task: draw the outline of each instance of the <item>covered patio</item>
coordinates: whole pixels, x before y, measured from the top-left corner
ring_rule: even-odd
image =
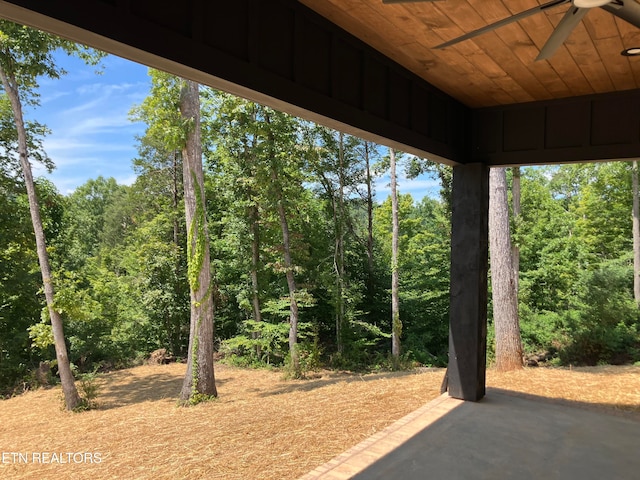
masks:
[[[635,0],[596,1],[462,0],[400,2],[388,0],[237,0],[224,2],[125,0],[0,0],[0,16],[41,29],[413,154],[454,166],[448,393],[312,474],[329,478],[516,478],[635,478],[640,467],[637,445],[640,424],[634,420],[493,390],[486,394],[488,172],[490,167],[606,160],[627,160],[640,158],[640,56],[632,55],[640,46],[640,4]],[[483,29],[478,36],[441,48],[443,44],[478,29]],[[503,26],[484,28],[502,20]]]
[[[301,480],[325,479],[329,480],[398,478],[407,479],[494,479],[498,478],[593,479],[609,478],[634,479],[640,469],[640,458],[637,454],[637,441],[640,430],[639,418],[602,412],[586,404],[560,402],[541,397],[490,388],[486,397],[479,402],[464,402],[444,394],[306,475]]]

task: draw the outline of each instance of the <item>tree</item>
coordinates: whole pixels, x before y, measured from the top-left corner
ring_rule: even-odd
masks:
[[[514,272],[513,266],[509,225],[506,173],[505,168],[491,168],[490,173],[490,193],[489,226],[491,269],[494,321],[496,344],[496,368],[501,371],[506,371],[521,368],[523,360]]]
[[[82,402],[76,388],[70,366],[61,317],[54,305],[54,289],[51,269],[44,231],[30,163],[29,140],[23,114],[23,102],[37,106],[37,97],[35,93],[39,75],[56,79],[65,72],[54,65],[53,52],[59,48],[71,55],[75,54],[89,62],[95,63],[101,56],[81,46],[12,22],[1,20],[0,25],[0,78],[4,90],[9,98],[15,122],[18,142],[17,151],[28,198],[48,312],[52,327],[59,373],[65,398],[65,405],[68,410],[73,410]]]
[[[293,185],[289,183],[285,177],[288,173],[283,162],[284,156],[295,155],[291,145],[295,140],[295,131],[292,124],[288,121],[290,117],[284,114],[265,109],[265,121],[268,129],[267,134],[268,142],[267,146],[271,185],[271,190],[275,203],[282,233],[282,243],[283,265],[289,293],[290,311],[289,349],[292,373],[295,378],[302,376],[298,346],[299,311],[296,280],[295,280],[289,221],[286,204],[285,192],[292,190]]]
[[[374,193],[371,168],[371,162],[373,146],[370,142],[364,141],[362,155],[364,159],[365,167],[366,200],[367,210],[367,278],[366,282],[367,288],[367,296],[370,302],[373,300],[374,276],[374,249],[373,226],[373,207]]]
[[[30,222],[27,202],[21,185],[0,168],[0,273],[0,357],[0,396],[15,385],[20,384],[19,380],[27,375],[27,369],[31,361],[41,360],[38,356],[33,354],[30,349],[30,340],[27,333],[28,326],[38,322],[42,307],[36,294],[41,284],[37,274],[37,257],[33,240],[33,229]]]
[[[638,161],[632,161],[632,188],[633,192],[632,221],[633,253],[633,262],[634,280],[633,285],[634,299],[637,305],[640,307],[640,209],[638,171]]]
[[[357,242],[359,252],[362,244],[367,244],[368,265],[369,277],[366,281],[368,288],[373,289],[373,235],[372,231],[373,213],[373,193],[370,177],[368,184],[368,191],[370,198],[366,199],[370,221],[366,235],[369,240],[361,240],[357,232],[356,215],[362,213],[359,198],[363,195],[357,190],[363,180],[368,183],[362,161],[369,162],[366,143],[354,137],[323,127],[317,127],[309,129],[311,160],[311,168],[316,184],[316,191],[325,206],[325,210],[330,218],[330,233],[332,240],[331,267],[334,284],[331,290],[335,322],[336,349],[339,356],[344,356],[347,345],[351,339],[351,325],[358,314],[355,307],[361,294],[352,263],[355,259],[360,264],[361,256],[356,257],[355,253],[349,248],[352,242]]]
[[[168,168],[171,179],[168,186],[172,196],[171,205],[175,206],[178,200],[177,189],[178,182],[176,153],[181,151],[187,243],[187,276],[190,292],[190,318],[187,369],[179,398],[186,404],[193,404],[217,396],[213,360],[214,310],[211,272],[210,245],[206,211],[206,201],[204,183],[200,94],[199,84],[163,72],[151,69],[150,74],[152,81],[151,93],[140,106],[133,109],[132,117],[144,119],[147,123],[145,147],[151,148],[160,153],[160,163]],[[174,225],[174,239],[178,238],[178,231]]]
[[[241,253],[240,258],[250,258],[249,273],[251,282],[249,294],[242,292],[236,295],[247,299],[252,311],[254,321],[262,322],[261,291],[263,282],[262,275],[263,271],[261,232],[263,201],[258,183],[265,180],[261,175],[261,143],[264,139],[260,132],[260,123],[258,119],[261,109],[259,105],[222,92],[217,92],[208,90],[205,97],[212,110],[211,118],[207,119],[205,126],[209,140],[215,143],[215,148],[211,148],[207,153],[211,181],[219,196],[225,199],[224,214],[227,218],[225,222],[224,243],[228,249],[233,242],[235,252]],[[251,238],[250,249],[238,237]],[[241,221],[229,221],[230,216]],[[237,269],[232,273],[237,277]],[[255,353],[260,355],[259,347]],[[230,262],[224,262],[228,268]]]
[[[519,225],[521,212],[521,173],[519,167],[513,167],[512,170],[513,175],[512,182],[512,206],[514,229],[516,233]],[[514,281],[517,300],[519,296],[520,247],[517,241],[512,241],[512,248],[511,246]]]
[[[104,229],[105,215],[106,211],[116,197],[122,194],[123,187],[118,185],[113,177],[106,179],[100,176],[96,179],[90,179],[78,188],[66,198],[66,206],[64,214],[65,229],[63,237],[57,242],[64,253],[64,265],[66,269],[77,270],[81,268],[88,258],[97,254],[100,246],[102,233]]]
[[[214,317],[211,278],[209,237],[207,226],[202,156],[199,88],[198,84],[184,79],[181,84],[180,97],[180,113],[188,128],[182,153],[183,163],[184,192],[187,236],[188,277],[190,286],[191,306],[190,336],[187,369],[180,396],[183,402],[197,402],[204,398],[217,396],[214,373],[213,356]]]
[[[396,361],[399,359],[401,349],[400,338],[402,330],[402,324],[400,319],[399,296],[399,269],[398,265],[399,245],[399,228],[398,205],[397,183],[396,172],[396,153],[394,149],[389,148],[390,160],[391,191],[392,211],[392,254],[391,261],[392,283],[391,289],[392,301],[392,355]]]

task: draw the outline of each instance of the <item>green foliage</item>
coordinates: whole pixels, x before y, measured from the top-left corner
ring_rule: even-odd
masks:
[[[217,397],[213,395],[210,395],[198,392],[195,392],[190,395],[189,399],[184,402],[180,402],[180,406],[195,406],[201,403],[216,401]]]
[[[192,170],[191,174],[195,192],[195,210],[191,224],[188,228],[187,245],[187,253],[188,275],[189,283],[192,291],[197,292],[200,287],[199,278],[202,270],[205,254],[205,231],[206,225],[203,193],[200,188],[195,174]]]
[[[32,348],[32,342],[28,330],[30,326],[39,324],[42,310],[41,283],[27,200],[20,184],[13,176],[12,172],[0,168],[0,395],[10,395],[15,389],[20,390],[33,383],[30,374],[40,361],[47,359],[53,350],[49,348]],[[43,222],[49,233],[54,239],[60,228],[60,197],[50,183],[42,182],[36,186],[46,200],[42,212]]]
[[[571,342],[560,355],[564,362],[591,365],[595,365],[602,361],[609,363],[624,363],[637,360],[637,348],[640,343],[640,337],[638,329],[639,313],[631,294],[632,272],[629,266],[617,263],[606,263],[596,270],[585,272],[581,280],[585,287],[583,296],[579,300],[580,317],[571,319],[567,326]]]
[[[169,152],[181,149],[185,143],[187,129],[181,116],[179,106],[180,92],[182,85],[182,80],[174,75],[154,69],[148,69],[152,87],[150,92],[141,105],[133,107],[130,113],[131,121],[144,121],[147,125],[146,138],[160,140],[163,146],[162,150]]]
[[[521,328],[521,333],[524,349],[526,353],[534,353],[548,351],[552,354],[566,347],[568,340],[568,334],[566,326],[574,320],[579,314],[576,310],[572,310],[564,312],[541,311],[537,312],[532,311],[525,305],[520,308]]]
[[[638,333],[639,317],[632,293],[632,271],[630,258],[631,236],[629,219],[631,210],[630,169],[625,163],[564,166],[544,171],[526,169],[522,178],[523,206],[522,221],[518,229],[518,242],[521,248],[521,327],[525,350],[532,353],[544,351],[557,356],[557,363],[594,365],[601,362],[624,363],[637,359],[639,340]]]
[[[288,352],[288,346],[289,324],[284,322],[257,322],[253,320],[246,320],[243,324],[244,333],[223,341],[220,350],[223,354],[226,361],[233,364],[246,366],[285,365]],[[317,338],[313,333],[313,324],[302,322],[298,324],[299,338],[303,340],[310,337]],[[320,351],[316,344],[316,359]],[[313,352],[308,355],[313,356]],[[312,363],[313,359],[308,361]]]
[[[21,169],[18,154],[18,133],[9,98],[6,93],[0,93],[0,166],[5,174],[16,179],[20,178],[21,174]],[[44,137],[51,132],[47,127],[33,120],[25,120],[25,127],[27,138],[27,146],[31,160],[43,165],[47,171],[51,172],[54,168],[54,164],[43,149],[43,143]]]
[[[441,197],[416,201],[409,195],[400,195],[400,306],[404,355],[398,362],[389,355],[392,321],[390,309],[391,201],[373,201],[373,250],[369,252],[365,155],[381,174],[386,162],[378,146],[211,89],[202,89],[202,129],[206,166],[204,191],[197,191],[198,203],[207,207],[197,212],[197,222],[185,230],[181,149],[188,126],[181,119],[178,105],[180,82],[176,77],[151,69],[152,87],[149,97],[131,111],[131,117],[148,125],[133,162],[138,178],[132,186],[118,185],[114,179],[95,178],[63,198],[48,181],[37,182],[51,258],[57,272],[55,308],[62,313],[72,360],[81,372],[127,365],[156,348],[168,348],[175,356],[187,355],[190,309],[189,284],[196,286],[203,246],[190,241],[208,226],[215,287],[210,291],[216,307],[216,332],[225,363],[259,368],[281,368],[293,376],[303,376],[323,365],[352,370],[411,368],[416,363],[444,367],[448,357],[450,230],[452,169],[420,159],[406,158],[407,176],[429,173],[442,183]],[[526,353],[548,353],[557,363],[590,364],[640,361],[640,320],[631,295],[630,176],[628,164],[617,163],[522,169],[522,213],[511,234],[520,251],[520,301],[521,331]],[[40,361],[54,358],[51,330],[41,296],[28,207],[16,169],[15,129],[6,95],[0,96],[0,392],[10,393]],[[289,345],[290,294],[285,274],[293,271],[298,288],[294,295],[300,310],[298,354],[301,369],[291,371]],[[52,166],[41,146],[47,128],[34,121],[27,125],[32,160]],[[36,79],[27,57],[20,78],[26,87],[25,99],[37,104]],[[286,267],[279,207],[283,205],[290,229],[291,267]],[[62,75],[44,51],[44,76]],[[493,355],[493,328],[489,326],[488,359]],[[20,27],[14,32],[25,39],[33,33]],[[2,36],[15,28],[1,21]],[[256,321],[256,298],[263,321]],[[49,38],[42,37],[34,44],[46,46]],[[193,395],[193,404],[210,398]],[[0,35],[0,48],[8,41]]]
[[[97,401],[98,396],[102,387],[99,376],[95,370],[92,372],[85,373],[79,375],[78,384],[78,390],[81,398],[81,402],[74,410],[74,412],[80,412],[98,408],[99,405]]]
[[[50,324],[43,321],[32,325],[28,327],[29,338],[32,340],[32,346],[40,349],[45,350],[49,347],[54,345],[54,341],[52,328]],[[48,321],[48,314],[45,320]],[[43,309],[43,313],[47,310]]]

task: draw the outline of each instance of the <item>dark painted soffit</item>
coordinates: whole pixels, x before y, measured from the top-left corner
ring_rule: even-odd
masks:
[[[429,84],[295,0],[238,0],[219,2],[196,0],[182,2],[145,0],[0,0],[0,16],[31,25],[200,82],[398,149],[447,163],[482,162],[491,165],[516,165],[640,158],[640,103],[638,90],[558,100],[471,110]]]
[[[640,157],[640,89],[627,91],[596,95],[475,110],[472,114],[473,150],[471,161],[486,163],[490,165],[524,165],[606,160],[627,160]]]
[[[470,109],[295,0],[235,0],[220,2],[197,0],[179,2],[162,0],[10,0],[0,3],[0,15],[131,59],[274,107],[405,151],[448,163],[465,162],[470,151]]]

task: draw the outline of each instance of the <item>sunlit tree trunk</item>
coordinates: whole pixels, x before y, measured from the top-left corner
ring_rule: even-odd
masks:
[[[281,227],[283,242],[283,253],[285,272],[290,298],[290,318],[289,345],[291,361],[291,366],[295,377],[301,376],[301,373],[297,343],[299,312],[297,301],[295,297],[296,285],[293,268],[293,263],[291,255],[289,226],[283,201],[282,196],[278,200],[278,211]],[[274,169],[274,182],[277,182],[277,176]]]
[[[632,171],[633,199],[633,210],[632,214],[633,218],[632,229],[633,242],[634,288],[634,298],[637,305],[640,306],[640,209],[639,192],[638,169],[638,162],[633,160]]]
[[[392,355],[395,359],[399,358],[401,351],[400,339],[402,328],[402,324],[400,319],[399,296],[399,271],[398,264],[399,242],[399,228],[397,187],[396,170],[396,157],[394,149],[390,149],[391,200],[392,202],[392,258],[391,262],[392,276]]]
[[[506,168],[491,168],[490,173],[490,197],[489,220],[490,260],[496,349],[496,369],[502,371],[512,370],[522,368],[523,360],[515,282],[511,248],[507,191]]]
[[[335,199],[334,216],[336,232],[334,258],[334,262],[336,273],[336,328],[337,348],[339,354],[344,352],[345,301],[344,299],[345,277],[344,252],[344,224],[345,220],[344,201],[344,135],[341,131],[339,134],[339,146],[338,157],[339,155],[338,175],[339,183],[337,195],[337,203]]]
[[[9,74],[0,67],[0,76],[4,89],[10,100],[18,135],[18,153],[27,192],[29,206],[36,242],[37,253],[43,282],[44,293],[52,327],[58,370],[64,395],[66,410],[73,410],[80,404],[81,400],[76,389],[65,342],[62,319],[54,307],[54,290],[50,265],[43,226],[30,163],[28,157],[28,146],[21,101],[15,77]]]
[[[217,396],[214,373],[213,354],[214,319],[210,261],[209,238],[206,219],[201,139],[199,89],[198,84],[185,80],[181,89],[180,108],[182,117],[189,126],[183,154],[183,169],[184,195],[187,231],[188,276],[190,287],[191,309],[190,334],[187,369],[180,397],[182,401],[196,403],[202,399],[211,396]]]
[[[252,287],[252,299],[253,317],[256,322],[261,322],[262,320],[259,293],[259,280],[258,271],[260,263],[260,240],[259,215],[258,206],[254,203],[249,209],[249,213],[251,236],[251,248],[252,252],[251,267],[251,272],[250,272]]]
[[[370,161],[369,142],[365,142],[364,147],[366,172],[367,200],[367,293],[369,301],[373,301],[374,279],[374,254],[373,249],[374,245],[373,234],[373,191]]]
[[[519,167],[513,167],[512,170],[513,174],[512,187],[512,205],[514,222],[518,227],[521,210],[521,173]],[[519,274],[520,254],[520,250],[519,246],[512,242],[512,248],[511,246],[514,282],[517,300],[519,297]]]
[[[249,219],[252,242],[251,244],[252,256],[251,266],[252,298],[253,317],[256,322],[261,322],[262,320],[260,297],[260,280],[259,276],[260,262],[260,218],[259,201],[253,200],[249,208]],[[254,134],[249,149],[245,144],[245,161],[247,173],[250,177],[254,177],[257,160],[254,153],[256,149],[257,139]],[[257,109],[255,104],[253,104],[251,110],[252,123],[257,124]],[[251,187],[247,191],[247,198],[253,199],[258,197]],[[256,351],[259,357],[261,353],[260,347],[256,345]],[[251,337],[258,339],[258,332],[254,332]]]

